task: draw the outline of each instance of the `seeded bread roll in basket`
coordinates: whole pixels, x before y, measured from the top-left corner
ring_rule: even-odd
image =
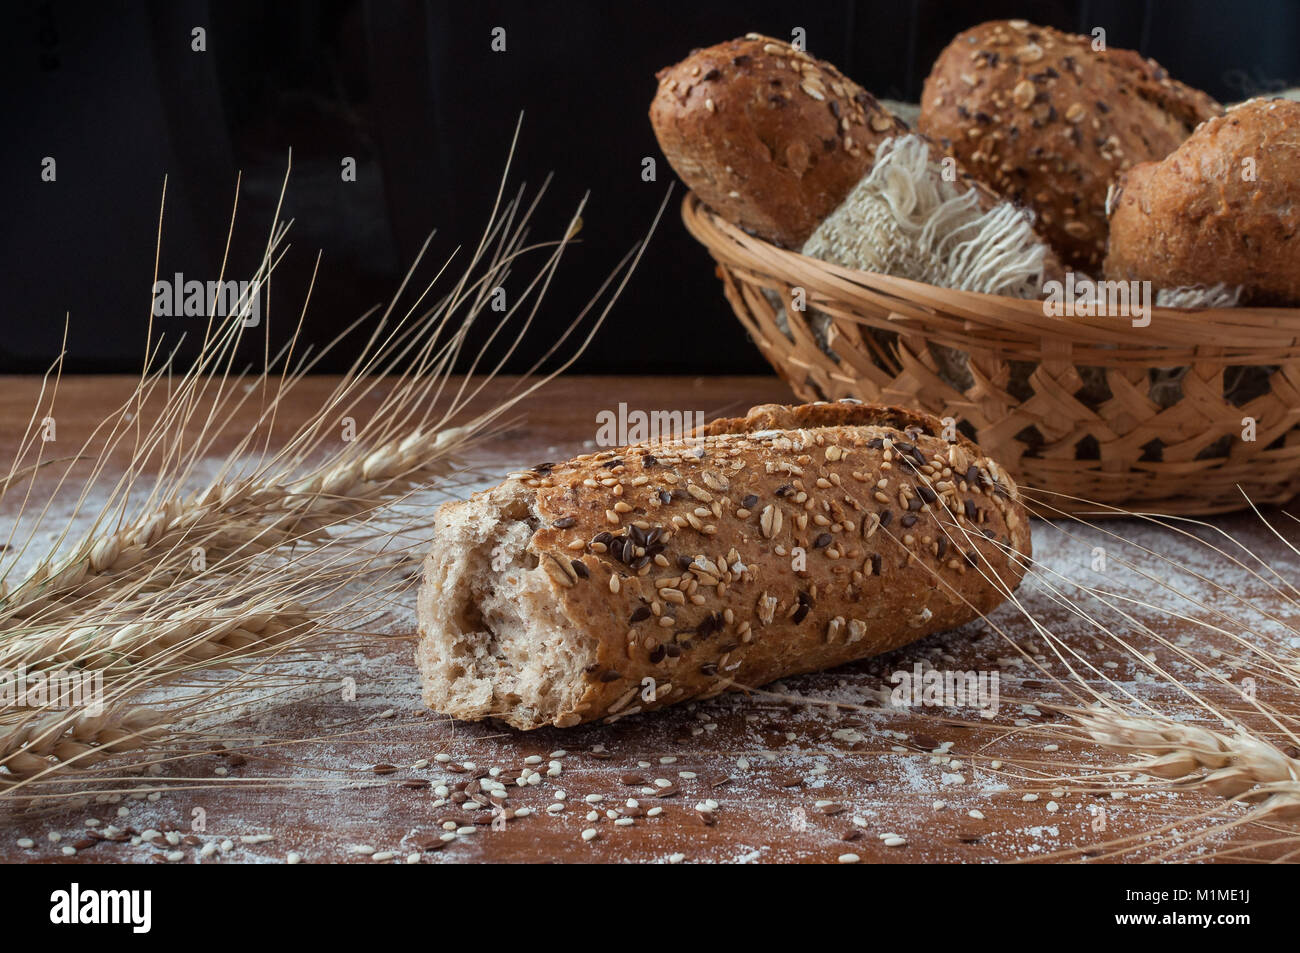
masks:
[[[788,248],[798,248],[872,166],[877,145],[890,136],[907,133],[905,124],[832,66],[785,42],[751,33],[745,37],[693,52],[686,60],[658,72],[659,85],[649,115],[664,155],[687,186],[725,219],[758,236]]]
[[[1104,275],[1111,280],[1149,280],[1159,290],[1206,286],[1239,289],[1239,301],[1259,306],[1300,306],[1300,137],[1300,103],[1281,99],[1256,100],[1233,107],[1225,116],[1208,121],[1166,159],[1133,167],[1119,182],[1111,198],[1110,240]]]
[[[1113,48],[1095,49],[1093,37],[1073,35],[1019,20],[986,22],[958,35],[937,59],[923,89],[919,130],[941,144],[973,174],[1006,198],[1025,203],[1037,212],[1039,229],[1069,265],[1093,273],[1099,268],[1107,245],[1106,195],[1117,174],[1138,162],[1161,159],[1178,146],[1199,123],[1223,111],[1208,95],[1172,80],[1161,66],[1133,51]]]
[[[500,486],[441,508],[418,599],[421,640],[417,651],[425,702],[437,711],[468,721],[496,717],[518,728],[561,727],[623,716],[861,659],[968,622],[997,607],[1019,582],[1031,551],[1028,517],[1012,480],[967,439],[943,440],[938,419],[897,409],[842,402],[753,408],[746,418],[717,420],[691,439],[607,450],[514,474]]]

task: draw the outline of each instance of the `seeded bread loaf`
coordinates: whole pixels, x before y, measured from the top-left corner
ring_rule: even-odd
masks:
[[[1106,195],[1117,174],[1136,163],[1164,158],[1203,120],[1222,113],[1222,108],[1207,95],[1175,81],[1155,62],[1126,49],[1094,49],[1093,39],[1015,20],[984,23],[958,35],[937,59],[923,89],[919,129],[963,163],[966,170],[1005,197],[1027,204],[1037,212],[1039,228],[1069,266],[1096,273],[1106,249]]]
[[[749,232],[788,248],[798,248],[872,166],[877,145],[887,137],[907,132],[905,124],[832,66],[784,42],[756,34],[696,51],[679,64],[659,71],[657,91],[649,115],[665,157],[689,188],[721,216]]]
[[[1104,271],[1108,279],[1151,281],[1156,289],[1219,285],[1241,289],[1240,301],[1257,305],[1300,306],[1300,103],[1275,99],[1249,101],[1202,125],[1178,149],[1161,161],[1136,165],[1121,178],[1112,197],[1109,248]]]
[[[967,440],[945,441],[936,418],[900,409],[845,403],[755,407],[746,418],[714,421],[693,439],[607,450],[521,472],[493,489],[441,508],[418,599],[421,640],[417,652],[426,704],[440,712],[470,721],[494,716],[522,729],[610,719],[871,656],[965,623],[995,608],[1020,581],[1031,546],[1028,520],[1012,479]]]

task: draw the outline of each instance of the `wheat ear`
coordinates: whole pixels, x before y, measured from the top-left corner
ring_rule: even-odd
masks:
[[[145,748],[167,735],[165,713],[156,710],[136,708],[118,713],[91,714],[87,711],[72,716],[65,712],[49,711],[34,715],[30,720],[0,737],[0,764],[8,773],[0,772],[0,787],[36,778],[66,767],[87,767],[112,755]]]
[[[1076,714],[1075,719],[1092,739],[1108,749],[1139,756],[1132,764],[1118,768],[1177,782],[1182,786],[1200,788],[1221,796],[1257,804],[1260,814],[1287,820],[1300,818],[1300,762],[1240,727],[1231,734],[1177,722],[1162,715],[1129,715],[1105,710]]]
[[[0,668],[8,670],[21,666],[44,669],[73,666],[80,670],[116,671],[164,655],[168,666],[185,666],[247,656],[252,649],[265,650],[284,643],[305,630],[313,618],[300,605],[286,603],[269,610],[250,612],[240,609],[180,608],[163,618],[38,630],[6,644],[0,654]]]

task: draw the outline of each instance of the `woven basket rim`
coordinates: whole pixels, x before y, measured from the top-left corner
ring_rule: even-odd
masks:
[[[1186,309],[1151,306],[1149,326],[1134,326],[1128,318],[1112,316],[1055,316],[1046,314],[1041,301],[936,287],[923,282],[839,266],[786,249],[749,234],[719,216],[691,191],[683,199],[681,212],[686,229],[708,249],[718,263],[769,280],[774,287],[804,287],[811,305],[835,309],[835,302],[866,299],[889,308],[891,322],[930,324],[937,319],[948,321],[957,335],[1016,344],[1057,338],[1074,343],[1143,352],[1207,348],[1220,361],[1260,364],[1300,359],[1300,308],[1270,308]],[[853,318],[838,308],[835,313]],[[1152,366],[1167,366],[1153,359]]]

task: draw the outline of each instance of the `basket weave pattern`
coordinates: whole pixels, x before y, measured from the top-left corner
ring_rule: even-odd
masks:
[[[1204,514],[1234,510],[1255,503],[1283,503],[1300,492],[1300,309],[1243,308],[1192,311],[1152,307],[1149,326],[1135,327],[1127,316],[1051,317],[1039,302],[950,290],[886,275],[854,271],[787,251],[751,236],[718,218],[692,194],[683,203],[684,224],[715,258],[730,306],[774,368],[803,401],[848,397],[918,408],[960,421],[961,427],[1038,498],[1064,511],[1096,511],[1095,503],[1161,513]],[[946,363],[945,347],[968,355],[969,378],[957,382]],[[1184,369],[1172,391],[1154,388],[1152,369]],[[1247,394],[1234,393],[1232,382],[1252,367],[1260,385]],[[807,300],[803,312],[783,307],[801,287]],[[1254,418],[1256,440],[1242,440],[1244,418]]]

